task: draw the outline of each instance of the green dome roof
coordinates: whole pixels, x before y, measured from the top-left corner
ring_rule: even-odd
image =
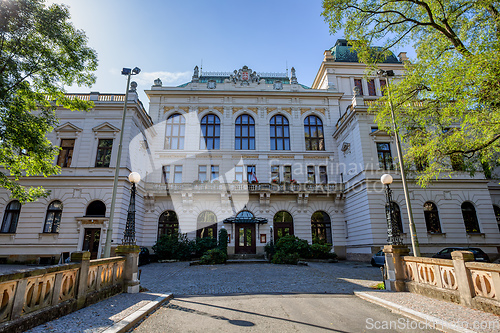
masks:
[[[352,47],[348,44],[347,40],[343,39],[338,39],[335,44],[330,50],[335,62],[359,62],[359,60],[356,52],[351,50]],[[401,63],[392,52],[382,63]],[[372,47],[375,49],[382,49],[379,47]]]

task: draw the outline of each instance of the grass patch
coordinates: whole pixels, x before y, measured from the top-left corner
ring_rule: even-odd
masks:
[[[377,284],[370,287],[370,288],[378,290],[385,290],[385,287],[383,282],[378,284]]]

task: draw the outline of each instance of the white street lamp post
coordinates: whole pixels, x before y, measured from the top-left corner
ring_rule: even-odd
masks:
[[[131,76],[139,74],[141,70],[137,67],[133,68],[135,69],[123,68],[121,74],[127,76],[127,82],[125,98],[124,105],[124,109],[122,117],[122,122],[121,126],[119,143],[115,169],[112,197],[109,221],[106,237],[106,240],[104,250],[103,257],[106,258],[110,257],[111,243],[113,231],[113,227],[116,199],[119,174],[123,140],[123,136],[125,128],[125,122],[127,109],[128,97]]]
[[[401,174],[401,176],[409,220],[409,224],[412,246],[414,256],[419,257],[420,255],[420,250],[415,226],[413,218],[412,209],[407,186],[406,175],[400,142],[399,134],[396,125],[395,118],[394,109],[390,92],[390,83],[389,77],[394,76],[394,72],[391,70],[386,71],[384,70],[380,70],[376,73],[387,78],[387,87],[388,97],[391,113],[392,123],[396,145]]]

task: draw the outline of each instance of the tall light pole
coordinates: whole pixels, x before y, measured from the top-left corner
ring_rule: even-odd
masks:
[[[408,214],[411,239],[413,253],[416,257],[420,256],[420,250],[414,222],[413,217],[406,179],[406,175],[402,153],[398,129],[396,126],[394,109],[390,92],[390,83],[389,77],[394,77],[394,71],[390,70],[386,71],[381,69],[377,71],[378,76],[379,75],[387,78],[387,90],[389,103],[391,112],[392,124],[396,145],[398,157],[398,161],[400,166],[402,182],[403,186],[404,193]]]
[[[111,243],[113,231],[113,227],[115,208],[118,182],[122,149],[123,137],[124,132],[125,128],[125,122],[127,109],[128,97],[131,76],[139,74],[141,70],[137,66],[133,69],[127,68],[123,68],[121,74],[127,76],[127,82],[123,113],[118,150],[115,169],[113,188],[109,222],[107,231],[103,257],[106,258],[110,257]]]

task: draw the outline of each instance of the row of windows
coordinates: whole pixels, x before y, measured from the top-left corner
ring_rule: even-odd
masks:
[[[311,231],[313,244],[320,243],[318,244],[332,243],[331,222],[329,215],[323,211],[316,211],[311,217]],[[202,211],[197,218],[197,225],[196,236],[202,238],[208,237],[213,238],[217,238],[217,217],[212,211]],[[274,215],[273,222],[274,237],[275,241],[284,236],[294,234],[293,223],[293,217],[288,211],[279,211]],[[169,235],[179,233],[179,223],[176,212],[168,209],[160,215],[158,225],[158,238],[163,235]],[[237,214],[236,218],[253,218],[254,216],[250,211],[244,210]]]
[[[111,159],[111,155],[113,143],[113,139],[99,139],[98,143],[95,163],[95,167],[109,167]],[[75,139],[61,139],[61,150],[58,157],[57,161],[57,165],[61,167],[70,167],[71,165],[75,143]]]
[[[63,208],[62,202],[58,200],[54,200],[48,205],[43,229],[43,233],[58,233],[60,226]],[[21,210],[21,205],[19,201],[15,200],[10,202],[6,207],[0,231],[2,233],[15,233],[17,228],[18,223]],[[102,201],[96,200],[89,204],[86,210],[86,216],[101,217],[105,217],[106,207]]]
[[[240,182],[258,183],[257,173],[255,165],[237,165],[234,169],[235,176],[234,180]],[[292,165],[286,165],[282,166],[278,165],[271,165],[271,173],[270,182],[275,183],[279,183],[283,182],[288,183],[292,183]],[[183,166],[179,165],[174,165],[172,169],[170,165],[162,166],[162,179],[163,183],[167,183],[171,182],[176,183],[183,183],[182,174]],[[202,182],[211,181],[219,180],[219,165],[198,165],[198,181]],[[310,164],[307,168],[307,183],[312,184],[316,184],[316,167]],[[319,184],[328,184],[327,166],[319,166]],[[171,170],[174,170],[173,179],[171,177]]]
[[[48,204],[43,231],[45,233],[58,233],[62,215],[63,205],[60,201],[56,200]],[[16,231],[22,204],[16,200],[10,202],[6,207],[0,231],[2,233],[15,233]],[[424,216],[428,233],[442,233],[437,205],[432,202],[426,202],[423,206]],[[467,233],[479,233],[480,231],[476,211],[472,203],[468,202],[464,202],[461,206],[463,219]],[[178,230],[178,221],[176,226],[172,226],[172,221],[177,220],[177,215],[172,211],[166,211],[160,216],[159,229],[159,235]],[[87,208],[85,216],[105,217],[106,207],[102,201],[97,200],[90,203]],[[293,232],[293,220],[290,214],[284,211],[280,211],[274,216],[274,223],[292,223],[292,226],[282,227]],[[215,214],[211,215],[204,211],[198,218],[199,225],[208,224],[213,228],[213,224],[217,222]],[[400,209],[396,202],[392,202],[394,218],[397,222],[400,230],[403,231],[403,227]],[[326,213],[322,212],[322,218],[317,213],[313,214],[312,223],[330,223],[330,218]],[[500,206],[493,205],[494,211],[498,224],[499,232],[500,230]],[[324,227],[317,227],[316,234],[313,230],[313,235],[324,235],[318,231]],[[211,235],[215,234],[213,231],[206,231]],[[198,230],[202,230],[208,226],[204,226]]]
[[[252,116],[245,114],[239,116],[235,122],[235,150],[255,150],[255,122]],[[220,120],[218,116],[214,114],[208,114],[203,117],[200,123],[201,130],[200,149],[216,150],[220,148]],[[290,132],[288,119],[282,115],[274,115],[270,121],[270,136],[271,150],[290,150]],[[167,118],[165,145],[165,149],[171,149],[180,150],[184,149],[185,127],[186,122],[184,116],[176,113]],[[304,133],[306,150],[325,150],[323,126],[321,119],[316,116],[312,115],[305,118],[304,123]]]
[[[432,202],[426,202],[423,206],[424,216],[426,224],[427,232],[432,233],[442,233],[437,205]],[[463,220],[467,233],[480,233],[479,225],[475,208],[473,204],[469,202],[465,202],[461,204],[461,209]],[[403,227],[400,210],[400,209],[396,202],[392,202],[393,216],[397,222],[400,231],[403,232]],[[493,205],[494,211],[498,224],[499,232],[500,230],[500,207]]]

